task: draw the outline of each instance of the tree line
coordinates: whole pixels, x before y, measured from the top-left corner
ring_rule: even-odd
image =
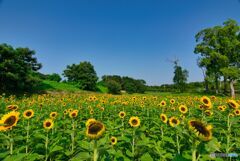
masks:
[[[191,86],[198,88],[200,84],[204,85],[205,91],[209,93],[214,87],[215,93],[220,93],[220,85],[223,83],[222,90],[225,95],[230,87],[231,97],[235,97],[235,84],[240,76],[240,27],[235,20],[229,19],[221,25],[208,28],[202,30],[195,35],[196,43],[194,53],[199,55],[197,62],[197,64],[202,70],[204,79],[204,83],[193,83]],[[182,92],[189,88],[189,83],[187,83],[188,71],[180,66],[176,60],[174,63],[174,70],[173,85],[151,86],[147,86],[145,81],[125,76],[111,75],[104,75],[101,81],[98,81],[99,79],[93,65],[89,62],[84,61],[77,64],[67,65],[66,69],[63,72],[63,76],[67,79],[63,81],[73,84],[79,88],[85,90],[96,91],[96,87],[97,83],[107,87],[109,92],[114,94],[118,94],[122,91],[125,91],[129,93],[143,93],[147,90],[166,89]],[[6,44],[0,44],[0,93],[7,92],[29,91],[40,84],[42,80],[51,80],[59,82],[63,79],[61,77],[58,73],[48,74],[43,74],[38,71],[42,68],[42,64],[38,62],[35,56],[35,51],[28,48],[21,48],[23,47],[14,48],[10,45]]]

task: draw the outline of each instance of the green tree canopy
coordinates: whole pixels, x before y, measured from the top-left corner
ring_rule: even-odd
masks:
[[[79,87],[80,88],[86,90],[96,90],[96,84],[98,79],[95,69],[94,71],[94,66],[89,62],[83,61],[85,62],[80,62],[79,64],[75,64],[69,65],[67,67],[64,71],[63,73],[64,77],[67,77],[68,82],[76,83]]]
[[[32,56],[36,55],[35,54],[35,51],[31,50],[28,48],[13,48],[12,46],[5,44],[1,44],[0,47],[0,91],[3,92],[15,92],[29,90],[38,83],[38,79],[34,77],[34,73],[39,70],[42,66],[41,64],[37,62],[37,58]]]
[[[174,70],[174,74],[173,81],[179,91],[182,92],[186,89],[186,84],[188,76],[188,72],[185,68],[183,71],[182,67],[176,64],[175,65]]]

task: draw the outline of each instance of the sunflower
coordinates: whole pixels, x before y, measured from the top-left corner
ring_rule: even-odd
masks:
[[[171,99],[170,102],[172,105],[176,102],[175,101],[174,99]]]
[[[53,119],[55,119],[57,116],[57,112],[51,112],[50,114],[50,118]]]
[[[120,112],[119,113],[119,117],[123,119],[126,115],[127,114],[123,111],[122,111]]]
[[[140,126],[140,119],[137,117],[133,116],[129,119],[129,123],[132,127],[136,127]]]
[[[67,115],[68,114],[68,110],[64,110],[64,115]]]
[[[43,127],[48,130],[53,128],[54,124],[53,120],[51,119],[46,119],[43,123]]]
[[[184,114],[188,112],[188,110],[187,106],[184,105],[180,105],[179,107],[179,111]]]
[[[200,102],[209,109],[213,106],[212,105],[211,100],[206,96],[204,96],[200,98]]]
[[[69,112],[69,117],[72,118],[76,118],[78,114],[78,110],[76,110],[72,111],[70,114]]]
[[[162,100],[159,105],[159,106],[164,107],[166,106],[166,101]]]
[[[91,118],[87,120],[85,126],[86,124],[86,127],[91,123],[97,120],[93,119],[95,118]]]
[[[111,137],[110,140],[112,145],[115,145],[117,142],[117,138],[115,137]]]
[[[180,124],[180,121],[175,117],[171,117],[169,120],[169,122],[170,126],[174,127]]]
[[[162,122],[167,123],[168,119],[166,115],[167,114],[160,114],[160,119],[161,117]]]
[[[94,115],[94,110],[92,108],[90,111],[91,116],[93,113]]]
[[[229,106],[230,107],[234,109],[235,109],[239,108],[239,104],[234,100],[228,100],[227,102]]]
[[[18,110],[19,106],[18,108],[18,105],[11,105],[7,106],[7,109],[12,110]]]
[[[204,113],[208,116],[212,116],[213,114],[214,113],[210,110],[205,110]]]
[[[13,111],[9,112],[10,113],[4,115],[0,121],[0,131],[2,130],[6,130],[13,127],[14,126],[16,126],[17,122],[18,122],[20,113],[15,111]]]
[[[204,141],[208,141],[211,140],[212,136],[212,126],[210,125],[206,125],[202,122],[197,120],[190,120],[189,123],[189,129],[193,131],[196,135],[198,137],[202,140]]]
[[[223,106],[218,106],[218,110],[223,111],[221,112],[225,111],[225,108]]]
[[[240,110],[239,109],[235,109],[234,112],[234,113],[236,116],[240,116]]]
[[[105,131],[105,125],[99,121],[95,121],[97,120],[93,121],[92,121],[88,124],[86,132],[86,136],[90,138],[91,139],[97,139],[101,137]]]
[[[24,118],[29,119],[33,117],[34,115],[34,111],[31,109],[24,111],[23,116]]]

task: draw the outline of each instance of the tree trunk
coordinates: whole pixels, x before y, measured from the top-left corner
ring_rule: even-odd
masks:
[[[235,98],[235,94],[234,83],[235,83],[234,80],[230,80],[230,83],[231,95],[232,98]]]
[[[224,77],[224,89],[223,93],[226,94],[227,94],[227,79],[228,78]]]
[[[209,84],[207,78],[203,79],[205,80],[205,92],[209,92]]]
[[[219,87],[218,80],[218,76],[215,76],[215,86],[216,94],[220,93],[219,92]]]

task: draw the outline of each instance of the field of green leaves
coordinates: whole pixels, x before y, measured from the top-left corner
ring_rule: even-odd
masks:
[[[9,161],[32,161],[36,160],[55,161],[65,160],[78,161],[90,160],[118,161],[139,160],[143,161],[162,160],[191,160],[195,161],[200,160],[240,160],[240,107],[239,109],[240,100],[234,100],[227,98],[211,96],[197,96],[125,95],[91,94],[86,93],[82,94],[51,94],[36,95],[29,97],[24,97],[20,99],[13,96],[7,97],[0,95],[0,160]]]

